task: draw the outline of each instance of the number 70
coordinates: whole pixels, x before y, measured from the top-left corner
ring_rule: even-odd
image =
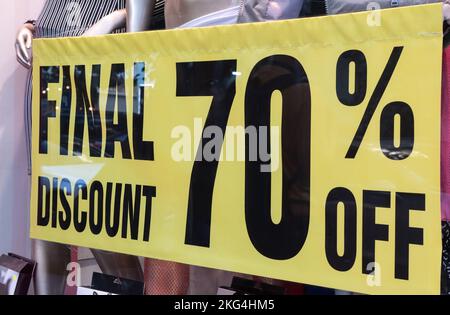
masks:
[[[279,90],[283,96],[282,123],[282,161],[283,169],[282,218],[279,224],[274,223],[271,216],[271,173],[261,172],[261,166],[267,163],[259,158],[255,161],[249,159],[250,152],[248,135],[246,139],[245,190],[245,218],[249,236],[256,250],[266,257],[279,260],[285,260],[296,256],[301,250],[307,238],[310,218],[310,176],[311,154],[311,96],[308,78],[304,69],[297,59],[287,55],[272,55],[258,62],[251,72],[246,88],[245,105],[245,127],[255,127],[259,137],[264,136],[268,139],[270,149],[270,135],[261,135],[262,131],[270,132],[270,113],[272,93]],[[218,61],[177,63],[177,97],[213,96],[212,102],[204,128],[213,126],[218,127],[225,133],[236,92],[237,60],[222,60]],[[185,244],[210,248],[212,205],[214,187],[219,161],[206,161],[197,158],[193,167],[190,185]],[[204,133],[197,154],[202,154],[204,146],[207,140]]]

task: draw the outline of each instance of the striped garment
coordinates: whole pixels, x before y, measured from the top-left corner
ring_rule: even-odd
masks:
[[[87,30],[105,16],[117,10],[125,8],[125,0],[47,0],[44,5],[43,9],[36,22],[35,31],[35,38],[46,38],[69,37],[81,36]],[[31,128],[32,82],[31,84],[32,76],[30,71],[26,85],[25,108],[25,121],[28,161],[28,171],[31,175]],[[157,0],[153,24],[153,28],[164,29],[164,0]],[[126,30],[122,29],[116,32],[123,32]]]
[[[125,8],[125,0],[58,0],[47,0],[36,24],[36,38],[43,38],[68,37],[83,35],[82,34],[103,17],[117,10]],[[164,20],[164,0],[157,0],[155,7],[155,11],[153,20],[154,28],[162,28]],[[123,33],[124,29],[118,31]]]
[[[80,36],[88,29],[103,17],[117,10],[125,7],[125,0],[47,0],[41,13],[36,22],[36,38],[48,38],[65,37]]]
[[[165,27],[165,9],[164,11],[165,5],[165,0],[157,0],[155,4],[155,7],[153,15],[152,24],[152,29],[164,29]]]

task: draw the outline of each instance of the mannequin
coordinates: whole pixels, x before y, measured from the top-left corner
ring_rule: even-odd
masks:
[[[53,37],[80,36],[87,31],[87,35],[96,35],[110,33],[124,26],[126,12],[123,9],[125,5],[124,0],[79,0],[75,1],[63,0],[47,0],[38,20],[25,23],[18,32],[16,43],[16,50],[18,62],[28,69],[32,65],[32,39],[40,37]],[[38,263],[35,275],[34,284],[36,295],[63,295],[68,273],[66,269],[71,260],[70,246],[42,241],[34,240],[32,249],[33,257]],[[103,273],[115,276],[139,281],[143,281],[143,272],[138,258],[132,256],[105,252],[96,250],[91,250]],[[26,116],[27,136],[30,137],[31,123],[30,113],[31,107],[31,73],[27,83],[27,93],[25,102],[26,108]]]

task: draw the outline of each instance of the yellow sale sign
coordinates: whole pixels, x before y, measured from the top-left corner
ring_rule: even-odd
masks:
[[[33,155],[31,234],[33,238],[185,263],[371,294],[439,294],[441,241],[440,222],[440,97],[442,38],[441,10],[439,4],[381,11],[377,24],[370,17],[374,12],[266,23],[106,36],[94,38],[44,39],[36,41],[34,54]]]

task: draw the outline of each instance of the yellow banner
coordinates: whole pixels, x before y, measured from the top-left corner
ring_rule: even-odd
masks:
[[[31,234],[32,238],[173,261],[371,294],[438,294],[440,286],[441,233],[440,228],[440,103],[442,36],[441,5],[426,5],[392,10],[279,22],[81,38],[36,40],[34,45],[33,156],[31,215]]]

